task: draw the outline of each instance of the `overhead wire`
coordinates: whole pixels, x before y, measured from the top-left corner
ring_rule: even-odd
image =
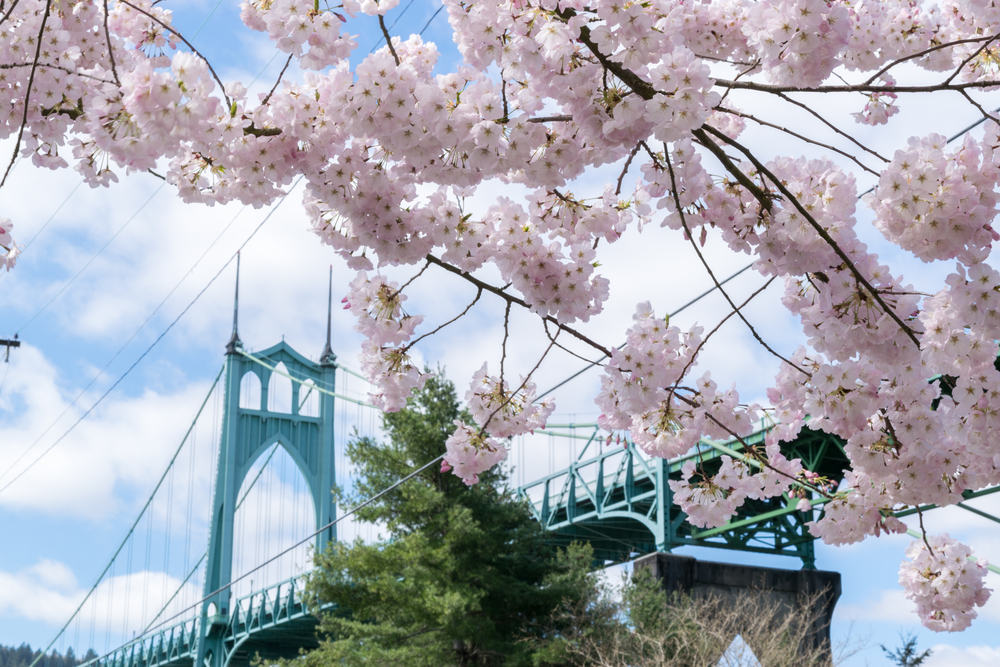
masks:
[[[131,558],[131,538],[139,522],[152,503],[155,496],[192,431],[206,404],[214,392],[225,367],[222,366],[188,429],[170,460],[166,469],[158,481],[149,497],[118,547],[113,554],[109,563],[100,574],[94,584],[78,605],[71,616],[42,653],[48,652],[65,631],[90,597],[97,589],[105,574],[111,569],[113,582],[114,565],[118,556],[127,543],[130,545],[129,558]],[[128,615],[127,612],[128,596],[126,596],[126,608],[125,619]],[[110,622],[107,629],[110,633]],[[128,576],[125,582],[128,586]]]
[[[141,205],[97,252],[58,290],[56,294],[32,315],[16,332],[18,335],[34,321],[38,317],[60,296],[64,293],[69,286],[73,284],[76,280],[131,223],[138,215],[162,189],[166,183],[161,183],[145,202]]]
[[[125,379],[193,306],[230,264],[277,210],[291,192],[302,180],[301,175],[278,201],[261,222],[233,255],[223,265],[219,270],[167,327],[139,357],[98,399],[84,414],[48,448],[10,481],[0,489],[1,494],[35,465],[68,435]]]
[[[445,454],[441,454],[387,487],[316,530],[301,540],[280,552],[224,585],[212,591],[193,604],[170,617],[153,627],[158,628],[191,611],[218,594],[232,588],[235,584],[267,566],[299,547],[307,543],[318,535],[382,497],[439,462],[444,458]],[[84,665],[88,665],[98,662],[119,651],[140,642],[150,632],[147,630],[132,640],[125,643]],[[35,667],[38,658],[27,667]]]
[[[247,209],[244,205],[230,220],[222,230],[195,261],[187,271],[140,325],[103,367],[75,397],[49,426],[18,457],[4,472],[0,474],[0,479],[4,478],[41,440],[86,393],[118,357],[139,334],[194,271],[200,263],[216,244],[235,222],[238,217]]]

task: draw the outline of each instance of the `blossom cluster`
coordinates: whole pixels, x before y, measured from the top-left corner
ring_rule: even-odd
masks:
[[[919,260],[956,262],[943,285],[919,291],[867,247],[858,231],[856,178],[771,112],[799,102],[786,92],[845,92],[866,104],[855,116],[864,124],[893,124],[909,90],[892,78],[897,64],[950,73],[937,88],[971,97],[998,85],[1000,5],[992,0],[769,0],[649,0],[443,0],[463,62],[443,68],[437,48],[416,35],[396,37],[367,55],[356,51],[361,21],[393,11],[399,0],[347,0],[323,6],[298,0],[245,0],[241,20],[288,55],[287,77],[266,94],[251,96],[242,82],[223,80],[174,28],[172,12],[151,0],[21,0],[6,9],[0,44],[0,138],[17,138],[19,156],[47,170],[73,166],[91,187],[110,186],[122,174],[158,168],[187,203],[270,205],[300,176],[305,184],[303,202],[316,235],[358,272],[345,301],[364,337],[362,364],[380,408],[398,410],[426,377],[409,356],[422,316],[404,312],[405,288],[371,272],[434,261],[471,280],[500,279],[491,292],[565,330],[602,313],[612,290],[600,267],[607,249],[642,231],[699,247],[717,243],[754,258],[756,273],[784,284],[782,303],[801,323],[808,345],[783,358],[769,397],[770,431],[748,461],[727,459],[716,473],[687,468],[674,493],[694,522],[719,526],[745,499],[792,491],[804,509],[816,481],[780,451],[806,425],[844,438],[851,469],[811,530],[831,543],[847,543],[901,528],[892,511],[921,503],[953,504],[968,490],[999,484],[1000,372],[995,367],[1000,331],[1000,274],[989,265],[1000,180],[1000,126],[992,122],[953,149],[936,133],[913,137],[889,159],[852,139],[830,147],[879,181],[867,202],[887,242]],[[627,344],[610,355],[597,399],[608,431],[625,431],[650,456],[681,457],[705,438],[740,441],[763,414],[697,366],[705,329],[672,327],[643,302],[627,330]],[[542,427],[554,405],[536,404],[531,374],[513,384],[481,368],[470,384],[468,398],[477,427],[457,425],[445,464],[470,484],[507,454],[496,440]],[[742,136],[761,129],[807,140],[811,154],[755,159]],[[920,603],[941,629],[960,626],[954,600],[931,596]],[[13,268],[20,250],[6,218],[0,221],[0,265]],[[613,166],[617,175],[592,188],[593,176]],[[833,76],[862,77],[852,85],[831,84]]]
[[[899,582],[906,592],[906,597],[916,603],[918,616],[925,627],[937,631],[961,631],[968,627],[978,614],[974,608],[983,606],[990,597],[991,590],[985,587],[984,579],[987,571],[987,561],[971,559],[972,551],[969,547],[957,542],[946,533],[942,535],[926,535],[926,541],[913,541],[906,551],[907,560],[903,561],[899,573]]]
[[[475,429],[456,419],[456,431],[445,441],[446,453],[441,466],[442,473],[451,471],[469,485],[478,483],[480,473],[487,471],[505,459],[508,453],[507,448],[493,438],[485,437]]]
[[[489,375],[485,362],[481,369],[473,375],[470,388],[465,397],[469,409],[474,419],[494,438],[505,438],[530,432],[544,427],[547,419],[554,408],[554,402],[550,400],[536,403],[535,398],[536,387],[534,383],[522,377],[517,388],[512,391],[506,380]]]
[[[369,279],[365,272],[360,272],[350,286],[350,292],[344,299],[345,309],[349,309],[359,320],[354,329],[366,337],[362,345],[361,366],[366,376],[379,389],[370,395],[373,404],[386,411],[395,411],[404,407],[412,391],[422,387],[429,375],[416,368],[409,356],[407,343],[413,335],[415,327],[422,321],[423,316],[410,316],[401,307],[407,296],[401,293],[398,283],[386,281],[381,275]]]

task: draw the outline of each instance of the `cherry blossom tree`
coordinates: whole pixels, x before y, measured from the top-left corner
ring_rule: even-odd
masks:
[[[226,82],[173,25],[171,11],[149,0],[6,0],[0,4],[0,132],[16,144],[0,186],[19,156],[49,170],[73,166],[92,187],[112,185],[120,173],[157,170],[186,202],[269,205],[299,176],[307,183],[303,202],[318,236],[358,272],[345,300],[365,337],[362,367],[376,387],[373,399],[386,410],[398,410],[426,378],[408,354],[415,343],[463,316],[482,299],[503,311],[505,361],[511,309],[527,309],[545,326],[549,351],[573,342],[604,355],[600,424],[612,434],[626,432],[650,456],[678,457],[704,437],[741,440],[762,423],[772,424],[763,447],[745,444],[742,459],[727,458],[714,476],[690,464],[673,491],[693,523],[719,527],[750,497],[826,497],[826,515],[810,529],[830,544],[844,544],[904,528],[892,512],[930,502],[944,507],[962,500],[962,492],[1000,484],[1000,373],[995,366],[1000,336],[1000,272],[989,265],[1000,180],[1000,125],[983,103],[1000,82],[1000,3],[993,0],[645,0],[443,0],[463,62],[453,71],[435,75],[438,49],[418,36],[391,36],[383,19],[399,0],[257,0],[241,5],[244,25],[269,37],[304,76],[251,100],[240,81]],[[641,302],[621,349],[586,336],[578,326],[602,310],[611,286],[599,270],[601,252],[655,222],[692,247],[737,318],[781,364],[765,406],[750,405],[692,368],[717,328],[680,330]],[[483,365],[465,396],[480,430],[457,425],[444,464],[469,483],[506,456],[504,439],[543,426],[554,405],[535,401],[534,369],[514,382],[501,362],[498,376]],[[969,549],[944,536],[926,536],[911,547],[900,577],[924,624],[936,630],[964,629],[987,598],[983,563],[969,564]],[[983,131],[953,146],[927,126],[887,157],[823,115],[822,104],[834,97],[856,106],[861,125],[890,125],[901,106],[931,92],[961,100],[984,118]],[[808,347],[777,350],[755,331],[705,260],[702,247],[710,240],[752,257],[759,276],[784,285],[783,305],[801,321]],[[379,273],[390,265],[445,272],[476,287],[476,299],[452,320],[418,333],[424,319],[403,309],[407,289]],[[953,261],[954,270],[935,292],[919,292],[859,240],[857,175],[877,182],[862,200],[886,240],[922,262]],[[807,425],[846,439],[851,468],[839,489],[783,456],[779,446]],[[484,215],[469,213],[466,200],[488,181],[526,185],[532,194],[521,201],[496,195]],[[374,16],[387,42],[364,57],[350,29]],[[574,195],[567,186],[605,165],[621,166],[601,192]],[[763,161],[750,147],[763,130],[783,134],[789,155]],[[811,136],[784,127],[781,113],[791,107],[808,113],[817,130]],[[0,238],[8,271],[20,254],[10,221],[2,219]],[[916,83],[896,82],[913,69],[924,73]],[[832,131],[838,146],[816,138]]]

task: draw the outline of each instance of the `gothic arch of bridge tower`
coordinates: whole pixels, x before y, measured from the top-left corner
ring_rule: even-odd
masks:
[[[252,356],[245,355],[238,331],[239,273],[238,263],[232,337],[226,347],[223,421],[213,497],[212,516],[197,645],[194,664],[206,667],[228,667],[238,654],[246,660],[248,644],[254,644],[261,654],[288,655],[281,647],[292,639],[309,644],[314,625],[301,602],[302,585],[296,580],[275,591],[272,599],[261,598],[255,611],[253,595],[249,605],[232,604],[233,544],[236,505],[240,488],[257,459],[275,443],[287,452],[307,482],[314,509],[317,551],[336,540],[334,489],[336,478],[334,447],[334,403],[336,356],[331,349],[332,271],[330,284],[326,343],[318,362],[312,362],[283,341]],[[277,365],[283,365],[292,379],[290,413],[269,409],[270,381]],[[328,390],[319,394],[319,416],[300,415],[300,390],[306,381]],[[248,372],[260,378],[260,401],[257,407],[241,407],[241,384]],[[271,605],[269,622],[259,616],[267,616]]]

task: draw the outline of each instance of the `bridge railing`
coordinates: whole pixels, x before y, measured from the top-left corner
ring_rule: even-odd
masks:
[[[307,574],[301,574],[239,599],[233,606],[229,626],[229,636],[237,639],[248,635],[309,614],[304,600]]]
[[[200,620],[196,618],[191,618],[124,645],[112,653],[84,663],[81,667],[155,667],[183,660],[194,660],[199,636]]]

